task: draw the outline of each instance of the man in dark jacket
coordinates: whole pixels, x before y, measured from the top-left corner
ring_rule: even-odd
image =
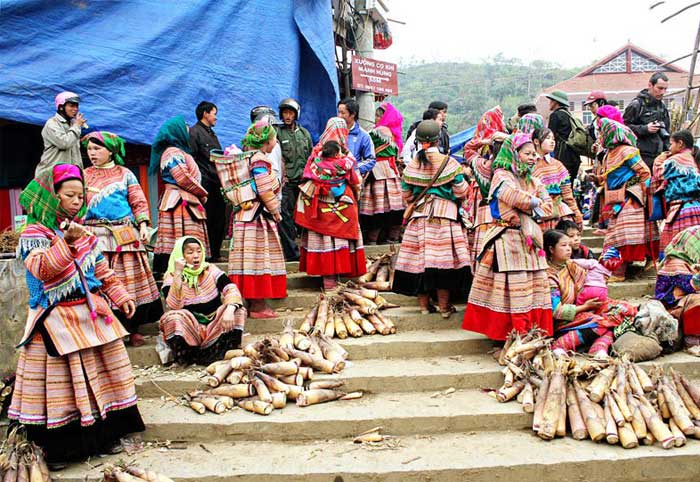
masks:
[[[280,236],[284,241],[283,245],[286,261],[294,261],[299,259],[299,252],[296,242],[297,233],[294,221],[294,213],[299,192],[299,186],[305,165],[313,147],[312,139],[309,131],[298,123],[301,110],[300,104],[294,98],[288,98],[281,101],[279,105],[279,114],[283,124],[277,127],[277,141],[281,148],[284,170],[282,193],[282,221],[279,225]]]
[[[661,152],[670,148],[670,137],[669,133],[670,123],[670,118],[668,110],[662,99],[668,88],[669,78],[662,72],[655,72],[649,79],[648,87],[640,92],[625,109],[623,116],[625,123],[637,136],[640,153],[646,164],[651,168],[654,160]]]
[[[429,104],[428,109],[433,109],[438,111],[441,117],[442,127],[441,125],[440,135],[438,143],[438,148],[440,152],[444,154],[447,153],[450,148],[450,139],[448,131],[447,116],[448,104],[442,101],[433,101]],[[421,121],[416,121],[409,127],[406,138],[408,139]]]
[[[553,156],[563,164],[568,170],[572,183],[576,179],[581,161],[580,157],[573,148],[566,144],[571,133],[571,125],[568,95],[562,91],[554,91],[545,95],[549,100],[549,109],[552,111],[549,117],[548,126],[554,134],[556,143],[555,150]]]
[[[202,178],[202,184],[208,193],[207,201],[204,206],[207,216],[207,228],[212,260],[218,260],[224,236],[226,219],[225,212],[225,203],[221,191],[221,185],[214,163],[210,161],[210,151],[215,149],[220,150],[221,145],[212,127],[216,125],[218,109],[214,103],[203,101],[198,104],[195,112],[198,120],[196,124],[189,129],[190,145],[194,159],[199,168]]]

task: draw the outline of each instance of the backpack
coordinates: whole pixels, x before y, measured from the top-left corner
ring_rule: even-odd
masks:
[[[572,115],[568,110],[564,109],[570,121],[571,131],[567,140],[566,139],[566,144],[574,150],[577,154],[591,157],[594,140],[589,134],[589,132],[580,120]]]

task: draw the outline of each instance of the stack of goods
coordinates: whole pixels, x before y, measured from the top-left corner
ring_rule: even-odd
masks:
[[[0,380],[0,415],[4,414],[8,407],[11,401],[11,397],[13,390],[15,377],[11,376]]]
[[[376,257],[371,257],[367,259],[367,269],[366,273],[358,278],[358,281],[363,287],[380,291],[390,291],[393,282],[394,274],[394,265],[396,257],[392,247],[392,252]]]
[[[110,464],[103,470],[104,482],[173,482],[171,478],[153,471],[145,469],[132,465],[119,465],[115,466]]]
[[[648,374],[641,366],[626,359],[592,359],[578,355],[571,357],[555,357],[542,333],[533,332],[523,337],[515,333],[511,334],[504,347],[498,354],[498,361],[502,365],[505,378],[503,386],[493,393],[499,402],[506,402],[517,397],[526,413],[533,413],[533,430],[544,440],[567,436],[567,429],[575,440],[591,439],[596,442],[604,440],[613,445],[619,444],[627,449],[659,442],[664,449],[685,445],[687,437],[700,438],[700,384],[690,382],[687,378],[671,369],[667,371],[655,366]]]
[[[341,399],[347,400],[362,397],[362,392],[348,393],[338,390],[345,383],[341,380],[330,379],[313,381],[315,371],[328,374],[341,372],[346,367],[347,351],[319,330],[308,335],[300,331],[294,331],[288,321],[280,337],[267,337],[257,342],[246,345],[242,350],[229,350],[223,360],[212,363],[207,369],[205,381],[210,388],[189,393],[186,398],[189,406],[202,415],[206,410],[219,414],[237,406],[245,410],[266,416],[276,409],[284,408],[289,400],[295,400],[300,407]]]
[[[365,334],[372,335],[376,333],[387,335],[396,333],[396,325],[379,310],[398,307],[389,303],[374,289],[362,288],[354,289],[348,286],[342,286],[336,291],[320,295],[318,302],[314,305],[307,315],[299,330],[302,334],[315,333],[322,333],[329,338],[337,337],[343,339],[349,337],[360,337]]]
[[[19,426],[10,430],[7,438],[0,448],[0,479],[4,482],[50,482],[51,480],[48,467],[44,459],[42,450],[32,442],[27,441]]]

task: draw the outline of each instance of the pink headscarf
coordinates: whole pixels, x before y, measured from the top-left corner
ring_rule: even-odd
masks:
[[[403,133],[403,116],[390,102],[385,102],[380,105],[380,108],[384,110],[384,113],[375,127],[384,126],[388,127],[391,131],[393,138],[397,145],[399,153],[402,151],[403,145],[402,137]]]
[[[53,180],[54,186],[66,180],[72,179],[83,180],[82,174],[80,168],[75,165],[71,164],[57,164],[53,169]]]
[[[605,105],[598,108],[596,115],[599,119],[597,124],[600,125],[600,119],[607,118],[617,122],[624,125],[623,115],[617,107],[610,105]]]

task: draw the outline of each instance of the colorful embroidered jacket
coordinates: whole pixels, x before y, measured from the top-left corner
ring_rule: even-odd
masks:
[[[579,294],[584,287],[587,273],[585,269],[569,259],[563,267],[548,266],[548,275],[551,291],[553,318],[560,322],[569,322],[573,321],[576,315],[576,306],[575,302]]]
[[[419,201],[412,214],[411,219],[423,217],[433,217],[444,218],[456,221],[462,217],[460,210],[461,200],[466,199],[469,187],[464,177],[462,167],[454,158],[450,158],[441,174],[428,190],[426,195]],[[431,148],[427,151],[428,165],[421,164],[417,157],[411,160],[403,172],[402,187],[404,201],[409,204],[417,197],[430,182],[443,161],[444,155],[438,152],[437,148]]]
[[[472,226],[475,228],[482,225],[491,224],[493,221],[488,201],[491,180],[493,172],[492,168],[493,160],[489,158],[480,156],[476,151],[468,150],[465,145],[465,156],[470,153],[467,162],[471,168],[474,180],[471,188],[474,192],[474,199],[471,208],[470,218],[472,221]]]
[[[691,149],[687,149],[670,157],[660,156],[656,159],[653,166],[655,191],[663,191],[666,202],[670,205],[674,203],[681,204],[693,201],[697,202],[700,201],[700,173],[693,157]]]
[[[644,182],[651,177],[650,170],[643,161],[637,148],[627,145],[619,145],[608,151],[603,162],[603,178],[605,182],[605,188],[611,190],[615,190],[625,187],[628,196],[633,195],[643,206],[645,203],[643,188]]]
[[[27,271],[26,278],[29,294],[29,309],[27,322],[20,346],[30,342],[38,322],[42,323],[60,355],[74,352],[89,347],[99,346],[129,335],[113,314],[103,294],[117,306],[121,306],[128,301],[133,299],[117,279],[97,246],[97,239],[94,235],[84,236],[77,240],[70,246],[64,241],[61,234],[36,223],[26,227],[20,238],[18,251],[24,260]]]
[[[553,202],[553,211],[551,219],[557,219],[574,214],[574,220],[577,224],[581,224],[583,219],[573,195],[570,177],[568,171],[561,162],[553,158],[548,154],[543,157],[540,157],[535,165],[533,172],[534,176],[538,177],[547,190]]]
[[[247,204],[244,209],[234,210],[233,221],[250,222],[257,218],[261,213],[263,209],[272,214],[276,214],[280,212],[280,201],[277,195],[281,189],[280,183],[278,178],[274,172],[271,164],[266,155],[261,151],[257,151],[250,159],[249,164],[250,172],[254,179],[254,187],[256,195],[256,199]]]
[[[238,308],[243,306],[243,299],[237,287],[224,272],[214,265],[209,265],[207,269],[201,274],[196,289],[183,282],[181,286],[181,292],[178,297],[172,288],[173,276],[170,272],[164,277],[162,291],[168,308],[172,310],[187,309],[197,315],[204,315],[196,318],[203,323],[208,323],[221,305],[233,305]]]
[[[175,147],[170,147],[163,152],[161,159],[161,175],[166,188],[159,205],[159,211],[169,211],[175,208],[181,203],[186,206],[194,219],[201,220],[207,219],[203,205],[209,193],[201,186],[201,175],[198,167],[192,156]]]

